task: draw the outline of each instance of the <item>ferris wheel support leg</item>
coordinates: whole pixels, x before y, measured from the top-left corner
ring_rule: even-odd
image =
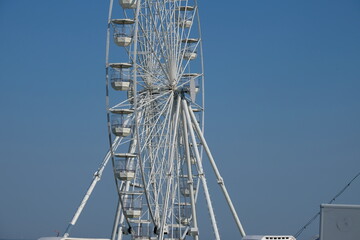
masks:
[[[94,174],[93,180],[92,181],[85,195],[82,200],[80,205],[77,210],[68,226],[63,236],[64,237],[68,237],[72,228],[76,223],[86,204],[96,185],[98,181],[100,181],[103,172],[107,164],[111,157],[111,150],[109,150],[103,160],[99,168]],[[122,138],[117,137],[114,141],[112,148],[117,148]]]
[[[221,176],[214,159],[209,148],[200,128],[198,124],[194,114],[191,108],[192,107],[189,107],[187,112],[190,114],[192,121],[198,136],[208,156],[209,160],[217,178],[217,181],[221,188],[228,204],[237,226],[242,237],[246,236],[245,232],[237,214],[227,190],[224,182],[222,177]],[[187,104],[186,107],[188,107]]]
[[[170,198],[170,191],[173,174],[172,172],[173,170],[173,164],[174,156],[175,142],[176,140],[179,116],[181,101],[180,103],[181,98],[179,95],[177,98],[177,103],[176,108],[174,125],[173,129],[174,134],[172,139],[171,140],[170,164],[169,169],[167,175],[167,187],[166,192],[162,214],[163,215],[161,221],[159,237],[158,240],[163,240],[164,234],[164,229],[166,221],[168,206]]]
[[[215,237],[216,240],[220,240],[220,237],[213,208],[208,188],[204,172],[203,171],[202,163],[200,160],[200,156],[199,151],[197,147],[194,147],[196,157],[199,170],[199,177],[201,180],[204,190],[204,192],[207,203],[208,208]],[[182,100],[183,112],[184,112],[186,116],[187,124],[189,130],[193,145],[196,146],[196,140],[189,113],[186,100],[184,99]]]
[[[188,138],[187,123],[185,113],[183,108],[182,114],[183,120],[184,139],[185,141],[185,147],[187,163],[188,173],[188,180],[190,191],[190,195],[192,214],[193,222],[193,226],[196,232],[194,238],[196,240],[198,240],[198,232],[197,234],[198,229],[197,220],[196,209],[194,193],[194,186],[192,173],[189,144]]]

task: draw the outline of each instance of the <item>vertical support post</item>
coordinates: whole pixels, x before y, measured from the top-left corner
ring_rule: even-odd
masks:
[[[196,145],[196,140],[188,110],[187,106],[187,102],[184,98],[182,101],[183,110],[185,113],[187,121],[188,128],[191,136],[192,142],[194,146],[195,153],[199,170],[199,178],[201,179],[204,190],[205,197],[206,199],[209,212],[214,232],[215,238],[216,240],[220,240],[220,236],[219,234],[217,225],[213,208],[211,201],[209,192],[205,176],[203,170],[202,164],[197,146]]]
[[[186,156],[187,160],[188,176],[188,182],[190,190],[190,196],[192,212],[193,226],[196,232],[197,230],[198,231],[197,219],[194,192],[194,188],[192,172],[191,161],[188,137],[187,124],[185,113],[183,108],[182,110],[183,126],[185,146]],[[198,235],[197,231],[193,239],[198,240]]]
[[[161,224],[160,227],[159,240],[162,240],[164,235],[164,228],[166,221],[168,205],[170,194],[171,181],[173,176],[172,172],[173,170],[174,151],[178,124],[180,108],[181,102],[180,103],[181,97],[177,95],[177,99],[176,103],[177,103],[175,115],[175,120],[173,128],[173,132],[174,134],[172,139],[171,141],[170,160],[169,158],[170,164],[169,169],[167,175],[167,185],[166,192],[162,214]]]
[[[224,182],[223,179],[220,174],[210,150],[205,139],[199,126],[197,122],[194,114],[191,108],[192,107],[188,108],[187,107],[187,111],[190,116],[191,116],[192,122],[195,127],[195,129],[200,140],[203,145],[206,152],[209,160],[217,178],[217,181],[221,188],[225,197],[232,214],[240,233],[242,237],[246,236],[245,232],[237,214],[230,197],[227,190]]]

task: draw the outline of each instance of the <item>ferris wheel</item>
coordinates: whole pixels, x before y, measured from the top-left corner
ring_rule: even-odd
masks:
[[[199,12],[196,0],[121,0],[115,2],[110,0],[107,34],[106,55],[106,96],[108,131],[110,149],[99,169],[94,176],[94,180],[69,226],[64,236],[68,237],[70,229],[76,222],[87,200],[100,177],[108,161],[112,162],[113,171],[118,195],[118,201],[112,233],[112,240],[131,239],[137,240],[154,239],[200,239],[201,235],[198,227],[197,204],[199,193],[204,193],[210,220],[215,239],[219,240],[220,236],[203,168],[203,158],[209,160],[241,235],[246,236],[203,134],[204,128],[204,69]]]
[[[111,0],[108,21],[106,59],[107,113],[111,158],[119,200],[112,237],[114,239],[130,238],[135,239],[184,239],[187,235],[197,240],[199,235],[196,211],[196,204],[200,188],[204,191],[216,240],[220,238],[202,164],[203,147],[209,155],[219,182],[223,189],[239,227],[241,234],[245,235],[202,133],[204,128],[204,70],[200,24],[197,2],[189,0],[164,0],[160,1],[120,0],[118,5]]]

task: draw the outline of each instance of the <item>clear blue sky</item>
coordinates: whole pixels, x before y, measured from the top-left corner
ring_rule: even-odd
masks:
[[[206,136],[248,234],[294,234],[319,208],[320,203],[328,202],[360,169],[360,1],[356,0],[255,0],[208,1],[199,0],[204,42],[206,82]],[[43,236],[55,235],[54,230],[64,231],[108,147],[106,133],[104,68],[106,25],[108,0],[74,1],[70,0],[52,1],[0,0],[0,161],[1,165],[0,184],[0,238],[36,238]],[[115,186],[109,170],[104,176],[73,232],[75,236],[109,237],[115,208]],[[207,168],[210,188],[224,239],[235,238],[236,230],[211,171]],[[360,204],[360,179],[338,199],[337,203]],[[299,238],[306,240],[317,233],[317,222]],[[204,238],[213,239],[210,232],[203,228],[200,233]]]

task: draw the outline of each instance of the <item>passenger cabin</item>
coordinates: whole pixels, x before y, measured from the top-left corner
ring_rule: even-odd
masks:
[[[183,46],[183,58],[187,60],[194,60],[197,56],[196,48],[198,44],[199,40],[197,39],[191,38],[187,38],[189,39],[184,39],[182,40]]]
[[[114,29],[114,33],[113,35],[115,44],[122,47],[126,47],[130,45],[132,41],[133,37],[132,35],[133,33],[133,26],[135,22],[134,20],[130,19],[113,19],[112,21]]]
[[[120,180],[125,181],[129,181],[135,178],[135,174],[136,164],[135,159],[136,155],[134,154],[128,153],[124,153],[122,154],[116,154],[115,157],[115,171],[116,177]]]
[[[124,214],[129,218],[138,218],[141,216],[142,210],[142,200],[143,194],[138,192],[126,192],[124,193],[123,194],[123,200],[122,198],[123,204]]]
[[[179,203],[179,209],[176,209],[176,219],[177,223],[184,225],[189,225],[191,221],[192,213],[191,204],[189,203]]]
[[[137,0],[119,0],[119,2],[123,9],[132,9],[136,8],[137,4]]]
[[[111,123],[112,133],[117,136],[122,137],[126,137],[130,135],[131,133],[131,126],[129,118],[125,116],[127,116],[127,114],[113,114],[111,117]]]
[[[190,28],[192,24],[193,20],[193,16],[194,10],[195,8],[191,6],[181,6],[180,8],[179,6],[177,13],[176,11],[177,19],[179,27],[186,28]]]
[[[132,64],[126,63],[110,63],[109,65],[111,69],[110,70],[111,85],[114,90],[121,91],[126,91],[130,90],[131,86],[131,70]]]
[[[200,92],[199,91],[200,86],[199,85],[199,80],[198,80],[200,75],[196,73],[186,73],[182,75],[179,85],[180,84],[182,84],[185,92],[190,94],[191,92],[196,93]]]
[[[190,188],[190,186],[187,181],[187,176],[183,176],[182,179],[182,181],[180,183],[180,193],[185,197],[189,197],[191,193]],[[195,185],[193,189],[195,195],[196,192],[196,188]]]

